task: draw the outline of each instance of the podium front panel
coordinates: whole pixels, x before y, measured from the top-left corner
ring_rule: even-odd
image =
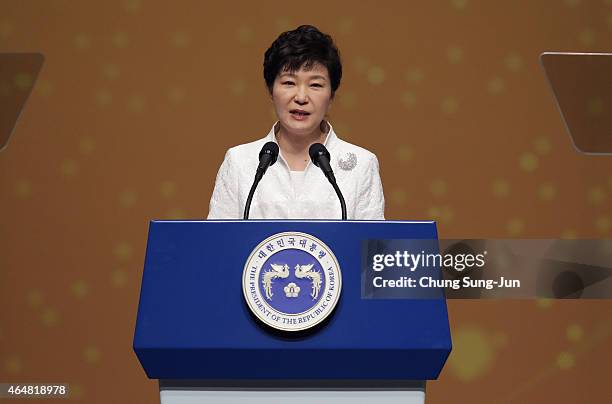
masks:
[[[425,380],[437,378],[451,350],[451,340],[445,299],[363,299],[361,295],[361,241],[372,239],[437,239],[435,222],[369,221],[254,221],[151,221],[133,348],[148,376],[159,379],[311,379]],[[255,247],[268,237],[283,232],[301,232],[315,236],[332,249],[339,263],[342,276],[342,292],[334,313],[312,332],[295,335],[273,331],[260,323],[251,313],[243,296],[242,279],[245,262]]]

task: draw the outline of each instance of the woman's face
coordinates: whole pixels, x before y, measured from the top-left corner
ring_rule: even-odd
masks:
[[[272,98],[276,114],[283,128],[291,134],[296,135],[309,135],[319,130],[319,125],[329,110],[332,100],[331,85],[327,68],[320,64],[316,63],[308,70],[301,69],[295,72],[281,71],[275,79],[272,90]]]

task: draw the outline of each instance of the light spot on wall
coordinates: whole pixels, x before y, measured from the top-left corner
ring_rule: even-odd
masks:
[[[79,149],[82,154],[89,154],[93,152],[95,148],[95,139],[91,136],[86,135],[86,136],[81,137],[79,140]]]
[[[167,199],[171,198],[172,197],[176,194],[176,188],[177,188],[176,184],[172,181],[165,181],[161,183],[160,188],[160,192],[163,197]]]
[[[347,109],[351,109],[355,107],[357,103],[357,98],[355,93],[349,90],[337,95],[338,97],[338,101],[342,107]]]
[[[369,82],[374,85],[382,84],[384,82],[385,78],[385,73],[383,69],[379,66],[372,66],[368,71],[367,77]]]
[[[168,211],[166,215],[167,219],[175,220],[184,219],[186,218],[186,214],[183,209],[179,208],[173,208]]]
[[[564,351],[559,353],[556,359],[556,363],[559,368],[563,370],[567,370],[572,368],[575,364],[575,358],[573,354],[569,352]]]
[[[596,116],[601,115],[604,111],[604,105],[603,101],[601,97],[593,97],[587,101],[587,111],[592,115]]]
[[[236,78],[230,81],[230,90],[233,95],[238,96],[244,95],[247,89],[247,84],[245,80],[240,78]]]
[[[27,292],[26,299],[28,303],[31,307],[36,308],[40,307],[43,302],[43,295],[41,291],[37,289],[34,289]]]
[[[171,42],[174,47],[183,49],[188,48],[191,42],[191,38],[189,34],[181,31],[182,32],[176,32],[172,34],[171,38]]]
[[[533,140],[534,149],[538,154],[543,155],[550,153],[551,149],[551,143],[549,138],[545,136],[538,136]]]
[[[469,327],[462,327],[453,332],[453,349],[449,358],[448,365],[451,372],[455,377],[464,382],[472,382],[480,378],[488,373],[492,367],[496,356],[496,349],[494,339],[489,336],[485,330],[477,326],[471,326]]]
[[[9,374],[17,374],[22,372],[23,368],[23,363],[21,359],[17,356],[12,356],[8,357],[4,362],[4,371]]]
[[[146,106],[146,101],[144,97],[140,95],[133,95],[128,98],[127,103],[127,107],[129,111],[136,112],[136,113],[144,111],[144,110]]]
[[[113,250],[113,255],[120,261],[126,261],[130,259],[132,255],[132,247],[126,242],[121,242],[116,245],[115,246]]]
[[[403,205],[406,201],[407,197],[407,193],[405,189],[401,188],[397,188],[393,190],[392,190],[390,199],[393,204],[398,205]]]
[[[104,63],[101,69],[103,76],[108,79],[113,80],[119,78],[120,74],[120,69],[118,65],[114,63]]]
[[[91,47],[91,39],[89,35],[82,33],[80,33],[75,35],[74,40],[74,44],[76,48],[82,50],[87,49]]]
[[[75,177],[78,172],[78,165],[76,161],[72,159],[64,159],[60,164],[60,174],[65,178],[70,178]]]
[[[43,324],[44,325],[50,327],[57,325],[59,321],[60,316],[58,311],[56,309],[49,307],[47,307],[42,310],[41,316],[41,320]]]
[[[89,292],[89,286],[86,281],[82,280],[76,280],[71,286],[71,291],[74,296],[78,298],[84,298]]]
[[[54,89],[54,85],[48,80],[39,78],[36,82],[34,89],[37,93],[44,97],[48,97],[52,94]]]
[[[459,103],[457,99],[455,97],[451,96],[447,96],[442,100],[441,105],[441,111],[447,114],[452,114],[456,113],[459,107]]]
[[[538,157],[534,154],[530,152],[524,152],[520,157],[519,161],[519,165],[522,170],[526,172],[533,172],[538,168],[539,164]]]
[[[116,32],[112,37],[112,42],[115,47],[120,49],[124,49],[128,47],[130,43],[130,40],[128,35],[124,32]]]
[[[337,28],[340,33],[345,35],[350,34],[352,33],[353,29],[353,20],[348,17],[341,17],[339,21],[338,20]]]
[[[185,100],[186,94],[184,89],[179,87],[174,87],[174,86],[169,88],[167,94],[168,100],[172,103],[179,103]]]
[[[506,229],[507,233],[511,236],[516,236],[520,235],[524,232],[525,228],[525,225],[523,220],[519,218],[513,218],[508,221],[506,225]]]
[[[553,306],[553,299],[547,298],[539,298],[537,299],[536,300],[536,306],[540,309],[544,310],[549,309]]]
[[[451,6],[457,10],[463,10],[467,8],[468,4],[468,0],[451,0]]]
[[[596,34],[593,30],[589,28],[585,28],[585,29],[581,31],[579,35],[579,39],[582,44],[586,46],[590,46],[594,44],[596,38]]]
[[[606,192],[604,188],[600,186],[594,186],[596,187],[591,187],[587,192],[587,199],[589,203],[594,205],[598,205],[603,203],[606,197]]]
[[[23,179],[16,181],[15,188],[15,195],[19,198],[24,198],[22,199],[29,198],[32,194],[32,185],[30,181]]]
[[[14,29],[13,24],[10,22],[6,20],[2,20],[1,22],[0,20],[0,39],[6,39],[10,36]]]
[[[487,90],[490,94],[495,95],[501,94],[505,89],[505,82],[502,78],[498,77],[492,77],[487,83]]]
[[[289,17],[285,16],[281,16],[276,19],[276,25],[279,31],[284,32],[296,28]]]
[[[142,1],[140,0],[125,0],[123,4],[124,9],[129,12],[134,13],[140,11],[142,5]]]
[[[132,190],[125,190],[127,191],[123,191],[119,196],[119,199],[120,205],[126,208],[132,207],[136,204],[138,197],[136,192]]]
[[[127,283],[127,276],[126,272],[120,269],[116,269],[111,272],[110,280],[113,287],[118,288],[123,288]]]
[[[565,229],[561,234],[561,238],[567,240],[572,240],[577,239],[577,234],[575,230],[571,229]]]
[[[16,87],[20,90],[27,90],[31,88],[33,84],[33,79],[31,75],[29,73],[25,72],[21,72],[16,74],[14,78],[14,83]]]
[[[538,197],[543,200],[547,201],[551,201],[555,199],[557,192],[555,185],[551,183],[542,183],[538,188]]]
[[[100,106],[107,106],[111,104],[112,100],[112,95],[109,90],[101,89],[96,91],[94,95],[96,104]]]
[[[462,49],[458,47],[454,46],[453,47],[449,47],[446,52],[447,56],[448,59],[451,64],[457,64],[462,62],[464,57],[464,53]]]
[[[247,43],[251,42],[254,38],[254,33],[253,28],[247,25],[242,25],[237,29],[236,33],[236,37],[239,42],[243,43]]]
[[[420,68],[414,67],[409,69],[406,73],[406,79],[408,82],[413,84],[422,82],[425,76],[424,72]]]
[[[569,325],[568,326],[566,330],[566,335],[568,339],[569,340],[573,342],[577,342],[581,340],[582,339],[584,335],[584,331],[581,325],[579,324],[574,323]]]
[[[101,354],[99,349],[97,346],[93,345],[89,345],[83,348],[83,358],[86,363],[93,365],[95,365],[99,363],[101,358]]]
[[[401,96],[401,101],[403,105],[407,108],[412,108],[416,105],[417,101],[417,98],[414,92],[410,91],[405,91]]]
[[[595,220],[595,226],[598,231],[602,233],[607,233],[610,229],[612,225],[612,222],[609,215],[599,215]]]
[[[431,192],[433,196],[438,197],[445,196],[447,192],[448,188],[447,184],[444,180],[440,179],[436,179],[431,182],[430,187],[430,192]]]
[[[510,186],[508,182],[506,180],[502,179],[495,179],[492,184],[492,193],[497,197],[505,197],[509,195],[510,191]]]
[[[520,54],[514,52],[507,54],[504,60],[504,64],[507,69],[512,72],[518,72],[522,70],[524,66],[524,62],[523,59]]]
[[[401,162],[406,163],[412,161],[414,157],[414,151],[410,146],[406,145],[400,145],[397,149],[396,153],[397,159]]]

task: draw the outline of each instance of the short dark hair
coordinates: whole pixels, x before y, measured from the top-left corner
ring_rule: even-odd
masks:
[[[266,51],[264,57],[264,78],[269,91],[271,93],[276,76],[282,71],[296,72],[302,68],[310,69],[315,63],[319,63],[327,68],[331,83],[331,92],[333,97],[340,84],[342,73],[342,67],[339,52],[330,35],[324,34],[315,27],[310,25],[302,25],[294,30],[283,32]]]

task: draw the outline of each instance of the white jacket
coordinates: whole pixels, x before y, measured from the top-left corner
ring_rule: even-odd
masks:
[[[324,175],[320,168],[309,162],[303,174],[303,181],[297,182],[292,180],[289,166],[280,152],[277,162],[268,169],[258,186],[251,205],[249,219],[322,219],[341,220],[340,202],[332,186]],[[325,145],[331,156],[331,165],[347,206],[347,215],[349,220],[384,220],[384,197],[379,172],[379,165],[376,156],[367,150],[339,139],[330,124],[330,129],[326,138]],[[274,125],[265,138],[249,143],[230,148],[227,152],[218,172],[210,205],[208,219],[239,219],[243,217],[245,203],[257,169],[259,152],[267,141],[276,141]]]

